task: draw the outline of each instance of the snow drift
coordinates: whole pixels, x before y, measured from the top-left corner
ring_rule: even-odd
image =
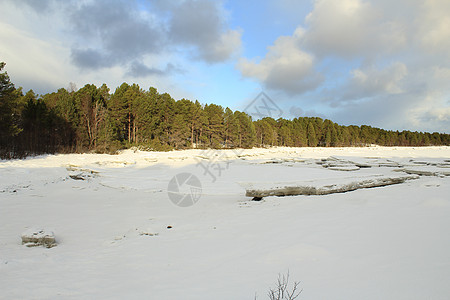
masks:
[[[301,281],[302,293],[298,299],[430,299],[445,300],[450,294],[450,240],[447,235],[450,224],[450,178],[448,174],[450,159],[450,147],[408,148],[367,147],[363,148],[284,148],[233,150],[192,150],[163,153],[125,151],[119,155],[89,154],[47,155],[22,160],[0,161],[0,298],[9,299],[217,299],[267,299],[267,292],[274,284],[278,274],[289,272],[292,281]],[[199,178],[200,199],[191,207],[179,207],[171,202],[168,193],[168,183],[180,173],[189,173]],[[246,194],[246,188],[258,190],[281,190],[286,187],[309,189],[310,193],[328,193],[322,196],[264,197],[264,201],[254,202]],[[22,246],[21,234],[30,229],[32,236],[53,231],[58,245],[54,248]],[[381,188],[362,188],[395,183]],[[357,189],[348,193],[329,193]]]

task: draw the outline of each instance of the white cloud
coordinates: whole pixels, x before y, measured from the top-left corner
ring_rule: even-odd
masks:
[[[6,0],[0,4],[0,9],[12,12],[5,22],[31,32],[36,39],[47,40],[51,37],[57,40],[62,38],[71,50],[71,62],[83,70],[98,70],[122,65],[126,71],[137,60],[143,62],[145,58],[156,54],[163,56],[168,52],[180,54],[189,50],[193,51],[192,56],[209,63],[224,62],[241,49],[241,30],[230,29],[227,19],[227,13],[221,1],[203,0],[172,1],[169,5],[158,2],[144,3],[137,0],[106,0],[66,1],[46,0],[38,4],[28,0],[21,6],[13,0]],[[144,66],[149,69],[154,69],[156,65]],[[154,64],[161,64],[156,59]]]
[[[3,43],[0,43],[0,60],[4,60],[7,64],[6,69],[10,76],[13,83],[17,83],[27,88],[27,86],[40,86],[42,90],[48,88],[53,89],[66,85],[65,78],[69,77],[70,68],[65,64],[60,62],[65,62],[70,50],[61,44],[53,43],[37,39],[23,31],[4,23],[0,23],[0,39]],[[39,89],[35,91],[41,92]]]
[[[240,59],[236,65],[242,76],[256,80],[264,87],[293,101],[305,111],[319,107],[325,112],[337,117],[336,121],[350,120],[393,128],[434,128],[448,131],[450,99],[450,0],[311,0],[305,5],[295,0],[281,0],[265,6],[277,17],[278,22],[296,29],[292,35],[275,37],[262,58],[249,57]],[[188,70],[191,76],[199,67],[196,61],[208,62],[202,68],[207,69],[211,63],[228,62],[240,54],[243,37],[248,42],[260,37],[246,35],[246,28],[240,29],[229,25],[239,22],[234,12],[226,9],[236,7],[231,2],[207,0],[141,1],[107,0],[59,1],[55,0],[27,1],[2,0],[0,10],[9,12],[2,17],[0,29],[0,60],[7,62],[6,68],[14,82],[25,87],[46,92],[67,85],[71,80],[81,86],[88,81],[97,84],[105,82],[112,88],[125,80],[140,83],[145,89],[149,82],[161,88],[182,89],[172,81],[181,70]],[[275,25],[269,37],[280,27]]]
[[[2,19],[0,29],[0,60],[8,63],[6,68],[16,85],[42,93],[50,92],[74,82],[80,87],[87,83],[101,84],[105,82],[112,88],[126,81],[138,83],[147,88],[149,83],[162,89],[169,89],[177,96],[188,96],[180,91],[184,89],[173,82],[174,78],[185,70],[193,71],[197,66],[192,61],[192,57],[211,63],[220,63],[235,57],[241,46],[242,31],[230,28],[227,18],[227,12],[222,6],[222,1],[202,0],[164,1],[116,0],[111,1],[103,0],[64,1],[52,0],[18,2],[13,0],[2,0],[0,4],[0,10],[9,12]],[[185,30],[178,35],[170,30],[176,16],[178,27]],[[179,8],[192,4],[197,11],[187,11]],[[199,27],[190,26],[196,22]],[[194,21],[189,23],[187,17]]]
[[[411,127],[418,128],[422,128],[422,130],[446,132],[449,133],[450,123],[450,107],[448,101],[445,104],[445,96],[438,92],[429,92],[429,94],[418,102],[416,106],[412,107],[407,110],[408,116],[408,120]]]
[[[433,128],[447,132],[450,127],[449,115],[450,99],[450,4],[449,0],[315,0],[311,11],[292,36],[279,37],[268,50],[266,56],[258,62],[242,59],[238,66],[244,76],[256,79],[269,88],[283,91],[288,94],[304,91],[302,83],[311,78],[324,78],[323,81],[313,81],[317,84],[308,86],[315,88],[310,105],[328,105],[331,116],[344,123],[350,120],[357,124],[368,123],[383,127],[407,129]],[[304,99],[298,99],[294,101],[305,103]],[[319,70],[323,74],[318,74],[315,70]]]
[[[328,0],[316,0],[314,9],[306,18],[306,22],[308,29],[304,41],[305,46],[319,56],[334,55],[346,58],[353,58],[357,56],[377,55],[392,52],[404,46],[407,40],[402,24],[395,19],[387,19],[382,8],[371,2],[358,0],[344,0],[340,1]]]
[[[388,94],[399,94],[404,92],[402,85],[402,81],[408,73],[406,65],[400,62],[396,62],[384,68],[377,68],[374,66],[369,66],[357,69],[351,71],[352,77],[347,88],[349,93],[353,93],[353,98],[358,98],[369,97],[373,95]]]
[[[450,1],[446,0],[426,0],[420,8],[420,13],[418,17],[418,24],[419,28],[418,33],[421,46],[430,53],[444,55],[447,64],[450,58],[449,48],[450,50]]]
[[[172,16],[169,23],[169,36],[175,44],[182,45],[193,46],[196,52],[193,56],[211,63],[222,62],[227,60],[234,54],[240,51],[241,47],[241,31],[230,29],[227,23],[226,17],[226,13],[222,7],[220,1],[202,0],[186,0],[179,5],[171,8]]]
[[[242,44],[241,39],[242,31],[238,30],[229,30],[221,34],[219,39],[199,49],[202,58],[209,62],[220,62],[225,61],[229,59],[240,51]]]
[[[304,34],[302,29],[298,27],[293,36],[283,36],[278,38],[275,42],[273,46],[268,47],[268,53],[261,61],[257,63],[244,58],[236,65],[244,76],[254,78],[260,80],[268,89],[282,90],[290,94],[299,94],[314,88],[320,83],[322,79],[318,73],[314,69],[315,60],[313,56],[307,53],[300,48],[300,42]]]
[[[239,62],[238,67],[243,76],[257,79],[268,88],[285,91],[290,94],[297,94],[314,89],[323,82],[323,76],[316,71],[325,57],[332,57],[373,59],[382,55],[395,53],[407,44],[408,38],[403,24],[396,19],[384,17],[382,9],[373,5],[372,3],[359,0],[345,0],[341,1],[325,0],[317,0],[313,9],[306,18],[306,29],[299,26],[292,36],[281,36],[269,47],[266,56],[259,62],[243,59]],[[392,92],[398,91],[398,87],[388,79],[380,78],[385,74],[379,74],[377,79],[378,85],[386,85],[385,88]],[[368,75],[361,70],[355,70],[353,74],[346,75],[356,80],[356,75]],[[375,90],[375,85],[370,89],[367,85],[368,90]]]

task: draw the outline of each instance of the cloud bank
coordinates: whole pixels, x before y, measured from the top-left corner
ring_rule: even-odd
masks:
[[[135,82],[144,86],[153,85],[174,95],[213,102],[226,106],[250,98],[249,93],[260,93],[261,86],[267,93],[280,101],[280,105],[293,117],[299,114],[311,116],[315,114],[343,124],[365,124],[390,129],[405,129],[450,132],[450,4],[449,0],[312,0],[307,2],[290,0],[260,2],[256,1],[212,0],[40,0],[2,0],[0,10],[7,12],[0,21],[0,60],[6,60],[8,71],[26,88],[41,89],[37,92],[48,92],[72,82],[101,84],[106,81],[111,88],[125,81]]]
[[[450,125],[448,79],[450,66],[450,2],[445,0],[398,0],[394,1],[380,0],[344,0],[340,1],[326,0],[315,0],[313,9],[304,20],[304,25],[298,27],[292,35],[280,37],[268,48],[265,57],[259,60],[243,58],[238,62],[237,67],[243,76],[257,80],[267,89],[283,92],[290,97],[297,94],[297,100],[303,93],[309,93],[309,99],[335,109],[330,116],[346,123],[363,123],[370,119],[378,126],[404,128],[410,126],[414,128],[437,128],[448,132]],[[340,72],[328,72],[330,68],[338,65],[346,65]]]
[[[238,67],[244,76],[255,78],[263,82],[266,87],[270,89],[280,89],[285,91],[290,94],[300,94],[305,91],[316,88],[321,82],[322,78],[314,68],[315,62],[314,56],[302,50],[300,46],[301,41],[304,36],[304,31],[299,27],[293,36],[284,36],[280,37],[275,41],[274,45],[269,47],[267,55],[259,62],[255,62],[244,58],[238,63]]]
[[[57,14],[65,20],[64,24],[59,24],[66,35],[65,40],[70,43],[71,62],[82,70],[96,70],[118,66],[127,66],[129,72],[136,76],[143,76],[150,74],[159,74],[164,75],[166,70],[157,68],[154,62],[159,62],[162,56],[174,53],[189,53],[189,58],[193,58],[210,63],[218,63],[225,62],[238,53],[241,47],[241,30],[230,28],[227,19],[227,13],[223,7],[221,1],[203,0],[168,1],[108,0],[66,1],[62,2],[47,0],[38,2],[27,0],[19,5],[25,5],[41,18],[48,18]],[[166,68],[171,72],[177,68]],[[152,64],[146,66],[146,61]],[[11,0],[6,0],[15,3],[20,4]]]

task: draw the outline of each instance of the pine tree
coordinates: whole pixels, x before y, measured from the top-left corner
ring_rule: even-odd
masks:
[[[186,99],[182,99],[175,102],[174,109],[175,115],[173,120],[172,135],[172,142],[175,148],[185,148],[189,146],[191,142],[189,141],[192,135],[191,124],[190,122],[192,117],[192,107],[191,109],[192,102]]]
[[[347,127],[343,127],[341,133],[342,142],[341,140],[341,146],[347,146],[345,147],[351,146],[350,137],[350,133],[348,128]]]
[[[236,115],[231,109],[227,107],[225,110],[224,116],[225,138],[225,147],[228,148],[235,147],[240,144],[239,143],[239,139],[240,133],[239,133],[241,126],[241,125]]]
[[[335,125],[333,123],[331,126],[331,130],[330,145],[331,147],[335,147],[338,146],[339,142],[338,133]]]
[[[282,146],[292,146],[292,144],[293,144],[291,135],[292,133],[292,122],[281,118],[277,120],[278,128],[278,144]]]
[[[115,91],[111,98],[108,108],[108,112],[111,116],[112,126],[114,130],[114,135],[116,139],[121,141],[126,140],[130,141],[131,135],[130,130],[129,130],[131,126],[130,122],[131,116],[131,105],[130,101],[126,97],[126,93],[130,86],[126,83],[122,83]]]
[[[17,103],[18,95],[14,86],[11,82],[7,72],[2,72],[0,75],[0,157],[8,157],[11,152],[11,148],[13,147],[12,138],[17,135],[20,131],[17,120],[18,118],[16,109]],[[4,62],[0,62],[0,72],[3,70],[6,64]]]
[[[95,85],[88,84],[73,94],[80,121],[77,132],[79,145],[90,150],[95,149],[97,144],[97,140],[99,136],[100,129],[106,118],[106,105],[105,92],[102,88],[98,89]]]
[[[56,123],[58,141],[56,143],[58,147],[57,151],[64,152],[71,152],[75,150],[76,140],[76,132],[79,122],[78,114],[76,108],[74,101],[73,93],[69,93],[66,89],[62,88],[57,91],[58,92],[43,95],[42,99],[46,105],[55,116],[54,122]]]
[[[296,118],[292,120],[293,126],[293,145],[296,147],[304,147],[308,145],[307,143],[306,128],[303,118]]]
[[[307,134],[308,144],[309,147],[316,147],[318,143],[318,141],[314,127],[313,121],[308,124],[307,130]]]
[[[250,116],[244,112],[236,111],[235,111],[234,115],[236,119],[238,122],[239,129],[238,138],[238,144],[237,146],[241,148],[250,148],[254,146],[256,141],[256,133],[254,124],[252,121],[251,116]]]
[[[208,120],[207,132],[209,147],[216,148],[221,148],[225,140],[223,132],[224,126],[224,111],[222,107],[218,105],[214,104],[205,105],[204,109]]]
[[[103,152],[112,152],[123,146],[141,145],[157,150],[181,149],[191,147],[231,148],[235,147],[274,146],[360,146],[369,144],[411,146],[450,145],[450,134],[413,132],[409,131],[389,131],[364,125],[358,126],[340,126],[331,121],[318,118],[275,119],[268,117],[253,122],[249,115],[213,104],[205,105],[185,99],[175,101],[168,93],[160,94],[154,87],[145,92],[137,84],[130,85],[124,83],[116,89],[113,95],[109,94],[109,89],[105,84],[98,88],[94,85],[88,84],[78,91],[61,89],[56,92],[40,96],[31,91],[23,95],[22,88],[15,89],[6,72],[0,74],[0,157],[11,157],[31,153],[62,151],[66,152],[92,150]],[[0,62],[0,72],[6,64]]]
[[[206,136],[205,138],[204,133],[208,124],[208,120],[204,110],[201,104],[196,100],[194,104],[193,109],[191,124],[191,137],[193,142],[193,146],[195,145],[196,148],[200,146],[200,148],[205,141],[206,141]]]
[[[157,105],[158,109],[158,114],[160,119],[159,126],[159,130],[161,133],[159,138],[163,145],[172,147],[174,143],[171,143],[171,136],[174,123],[173,121],[174,117],[174,109],[175,101],[168,93],[160,94]]]

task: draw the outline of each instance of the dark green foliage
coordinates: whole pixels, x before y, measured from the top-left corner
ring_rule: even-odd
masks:
[[[223,137],[223,133],[225,128],[224,123],[224,110],[221,106],[214,104],[207,104],[204,108],[205,113],[208,121],[206,128],[206,136],[207,134],[206,145],[208,147],[215,148],[219,148],[223,146],[224,141]]]
[[[273,146],[308,147],[324,146],[328,147],[377,145],[388,146],[415,146],[450,145],[450,134],[402,131],[388,131],[368,126],[341,126],[331,121],[318,118],[294,118],[293,120],[266,118],[254,120],[244,112],[236,111],[214,104],[201,105],[198,101],[183,99],[176,101],[167,93],[160,94],[153,86],[147,92],[135,84],[131,85],[124,83],[111,94],[109,88],[104,84],[99,88],[89,83],[79,90],[70,92],[65,89],[41,96],[37,95],[31,90],[24,95],[21,88],[16,89],[5,72],[0,74],[0,158],[22,157],[31,154],[60,152],[64,153],[93,151],[103,153],[114,153],[120,149],[133,146],[160,151],[191,148],[244,148]],[[0,62],[0,72],[6,64]]]
[[[250,116],[243,112],[235,111],[234,113],[234,117],[236,121],[237,127],[237,135],[238,139],[236,142],[236,147],[245,148],[251,148],[255,146],[256,138],[256,133],[254,124]]]
[[[76,128],[77,136],[77,146],[81,149],[93,150],[97,148],[102,129],[104,129],[107,112],[107,103],[109,99],[109,90],[104,84],[100,89],[93,85],[88,84],[73,94],[76,111],[78,114],[78,123]]]
[[[47,105],[43,98],[40,98],[31,90],[24,95],[20,97],[19,102],[23,103],[20,115],[20,133],[14,137],[13,142],[15,143],[14,156],[25,156],[31,154],[53,153],[57,151],[62,152],[73,152],[72,142],[74,142],[75,135],[69,122],[59,115],[57,110]]]
[[[313,147],[317,146],[318,142],[318,135],[316,132],[315,127],[313,122],[309,122],[307,128],[307,137],[308,145],[309,147]]]
[[[18,117],[17,114],[17,110],[18,102],[17,104],[18,93],[6,72],[1,72],[5,66],[5,62],[0,62],[0,157],[10,157],[14,147],[13,139],[20,131],[17,122]]]

